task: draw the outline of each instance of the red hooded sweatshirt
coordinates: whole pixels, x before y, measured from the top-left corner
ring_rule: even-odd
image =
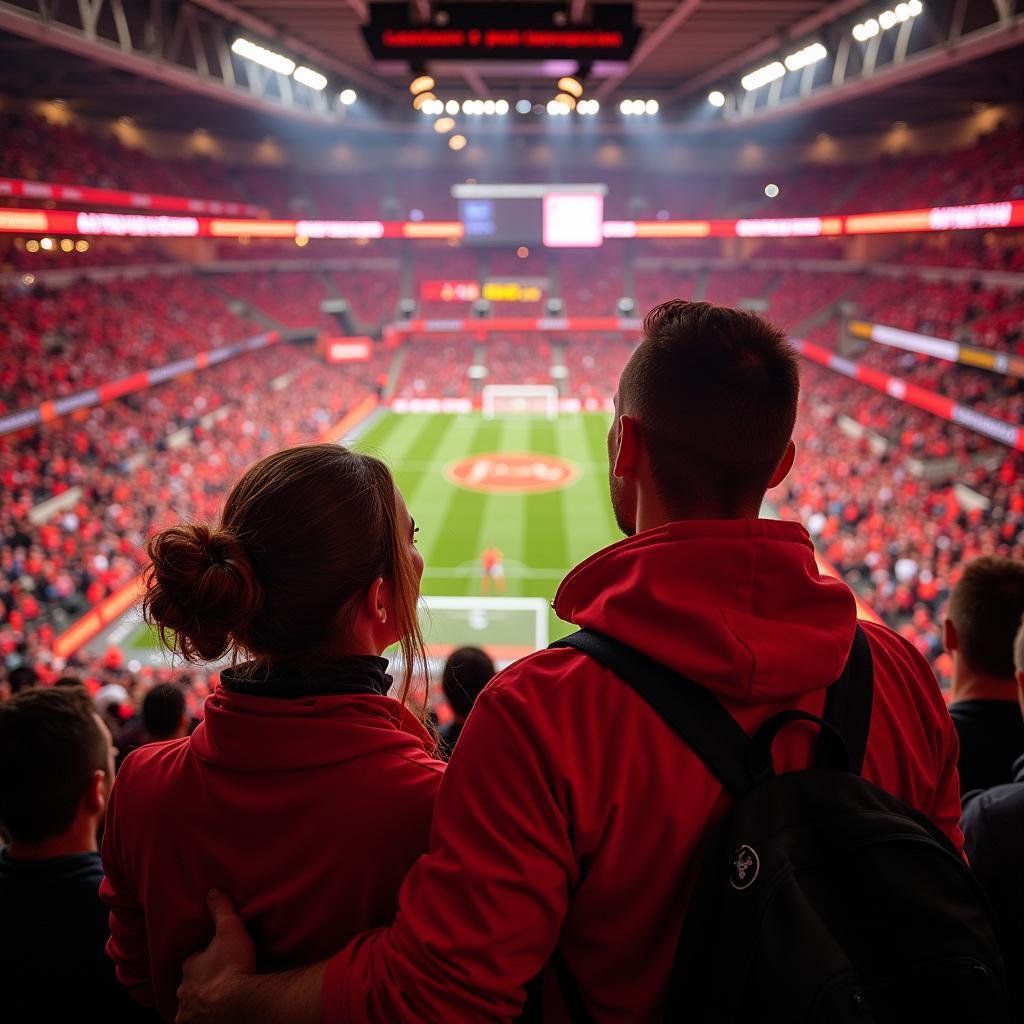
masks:
[[[429,1024],[510,1020],[524,1005],[524,984],[542,970],[558,944],[597,1022],[658,1020],[685,912],[709,830],[730,799],[701,761],[640,696],[593,660],[570,648],[531,654],[495,677],[472,711],[439,790],[429,853],[416,864],[401,889],[399,917],[391,927],[362,935],[329,962],[324,987],[324,1022],[417,1022]],[[554,599],[560,617],[620,639],[707,686],[749,732],[779,710],[794,706],[820,715],[827,686],[839,676],[851,647],[855,625],[855,599],[842,582],[819,575],[810,538],[799,524],[749,520],[678,522],[640,534],[597,553],[569,574]],[[875,664],[874,703],[864,773],[872,780],[926,814],[961,848],[956,735],[930,668],[914,648],[884,626],[864,624]],[[781,732],[774,749],[779,772],[809,764],[816,729],[796,725]],[[567,1019],[550,971],[545,978],[545,1022]]]
[[[105,876],[100,895],[111,907],[108,953],[116,961],[118,977],[140,1003],[155,1005],[166,1021],[174,1018],[182,961],[213,937],[204,894],[215,885],[232,894],[249,926],[262,964],[284,969],[325,958],[363,931],[394,919],[400,882],[427,846],[433,805],[444,765],[427,754],[434,746],[424,728],[396,700],[373,693],[284,699],[233,692],[221,687],[207,700],[205,719],[190,738],[143,746],[127,757],[117,777],[107,815],[102,854]]]

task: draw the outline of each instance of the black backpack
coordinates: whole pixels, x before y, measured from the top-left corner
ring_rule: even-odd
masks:
[[[825,1024],[986,1024],[1007,1019],[1004,969],[988,905],[975,879],[947,837],[923,815],[860,776],[871,715],[873,668],[867,639],[859,627],[847,665],[827,693],[824,720],[796,709],[775,714],[750,738],[708,690],[629,647],[593,630],[581,630],[551,646],[578,648],[611,670],[642,696],[695,751],[735,799],[711,835],[677,948],[665,1019],[693,1024],[821,1022]],[[812,722],[820,729],[816,761],[812,768],[775,775],[771,748],[778,732],[794,721]],[[572,1018],[581,1024],[592,1019],[565,962],[557,953],[552,963]]]

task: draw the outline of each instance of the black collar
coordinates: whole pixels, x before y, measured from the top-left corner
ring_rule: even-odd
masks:
[[[221,686],[232,692],[256,696],[286,699],[320,696],[360,694],[387,695],[393,681],[387,673],[388,660],[373,656],[349,656],[331,659],[313,664],[293,662],[271,665],[261,662],[247,662],[221,671]]]

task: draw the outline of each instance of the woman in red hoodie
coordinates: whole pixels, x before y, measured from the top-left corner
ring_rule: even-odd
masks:
[[[416,610],[424,562],[415,546],[416,528],[385,464],[335,445],[321,444],[283,450],[254,465],[230,491],[219,527],[183,523],[151,538],[144,612],[168,646],[189,661],[217,661],[230,653],[232,661],[206,705],[205,720],[191,737],[142,747],[125,759],[110,801],[102,852],[106,877],[100,892],[111,908],[109,949],[121,981],[140,1002],[174,1019],[181,961],[211,938],[204,893],[212,887],[228,888],[239,900],[266,968],[305,964],[328,956],[363,930],[393,921],[401,880],[427,845],[433,804],[444,765],[434,758],[434,741],[406,704],[415,667],[424,661]],[[395,699],[382,652],[396,642],[402,646],[403,676]]]

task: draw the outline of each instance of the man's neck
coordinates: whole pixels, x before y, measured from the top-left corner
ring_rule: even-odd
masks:
[[[37,843],[22,843],[12,839],[7,848],[9,857],[15,860],[41,860],[83,853],[97,853],[96,830],[96,822],[90,821],[84,825],[74,826],[66,832]]]
[[[1004,701],[1017,704],[1017,690],[1014,678],[1003,679],[965,671],[955,672],[951,691],[951,703],[972,700]]]

